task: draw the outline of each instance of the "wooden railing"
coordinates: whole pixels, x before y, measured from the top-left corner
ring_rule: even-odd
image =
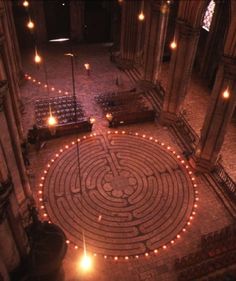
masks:
[[[177,122],[178,126],[181,126],[184,130],[190,139],[191,139],[192,143],[196,143],[197,142],[199,138],[197,134],[191,126],[184,116],[184,114],[182,113],[180,113],[178,118],[176,122]]]
[[[217,181],[219,184],[233,201],[236,203],[236,184],[233,180],[228,174],[225,170],[223,166],[221,164],[217,164],[214,169],[212,173],[214,177]]]
[[[171,126],[176,136],[180,141],[182,144],[184,148],[184,153],[187,158],[194,152],[196,145],[199,139],[198,135],[196,133],[192,127],[190,125],[184,116],[183,113],[180,113],[177,119],[172,126]]]
[[[233,224],[214,232],[208,234],[201,237],[201,249],[197,252],[188,255],[181,258],[177,258],[175,261],[175,267],[176,271],[180,272],[178,275],[178,281],[198,280],[204,276],[215,272],[220,269],[224,269],[231,265],[235,263],[236,259],[236,225]]]

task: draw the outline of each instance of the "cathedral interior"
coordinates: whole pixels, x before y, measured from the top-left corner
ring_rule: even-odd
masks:
[[[236,0],[27,0],[0,0],[0,24],[1,29],[0,58],[0,281],[173,281],[197,280],[202,281],[236,281],[236,46]]]

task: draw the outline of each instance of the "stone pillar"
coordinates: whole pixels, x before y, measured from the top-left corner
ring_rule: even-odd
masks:
[[[0,174],[0,255],[8,272],[13,270],[20,264],[20,259],[25,257],[27,254],[29,249],[28,240],[26,234],[22,225],[21,217],[19,211],[19,205],[17,204],[13,190],[13,184],[10,177],[6,173],[8,172],[5,167],[1,167]],[[2,158],[2,147],[1,150],[0,157]],[[5,159],[0,159],[2,163]]]
[[[12,271],[13,270],[19,265],[20,261],[19,253],[18,253],[16,244],[12,236],[11,230],[8,221],[4,216],[1,222],[0,220],[0,255],[8,272]],[[3,212],[2,209],[1,212]]]
[[[0,267],[4,268],[9,272],[16,268],[20,264],[20,259],[26,256],[29,250],[27,237],[23,227],[19,210],[19,206],[16,200],[13,184],[8,166],[6,153],[3,149],[1,141],[0,144],[0,260],[2,259],[4,266],[0,263]],[[6,276],[4,280],[7,280],[7,276]],[[6,271],[4,274],[6,275]]]
[[[11,31],[12,37],[11,35],[12,43],[12,52],[15,66],[15,70],[17,78],[19,83],[24,77],[22,65],[21,58],[18,41],[16,33],[12,10],[12,1],[4,1],[6,16],[6,20],[7,18],[9,28]]]
[[[113,42],[113,43],[109,50],[110,54],[110,61],[112,62],[116,62],[119,64],[121,64],[121,56],[120,52],[121,40],[121,22],[122,8],[123,0],[121,1],[114,1],[111,7],[112,7],[111,12],[110,18],[111,22],[111,42]]]
[[[192,163],[197,170],[202,171],[208,171],[212,170],[216,162],[223,143],[225,134],[227,129],[227,126],[231,120],[232,115],[236,104],[236,58],[232,58],[224,56],[219,66],[213,89],[211,95],[211,100],[203,126],[199,142],[197,146],[195,154],[192,160]],[[224,99],[223,95],[224,91],[228,89],[229,97]]]
[[[157,1],[152,1],[149,7],[147,23],[146,32],[145,45],[144,68],[143,79],[156,84],[157,80],[159,79],[159,75],[161,70],[162,60],[164,52],[164,48],[167,28],[169,12],[169,5],[163,0]]]
[[[182,104],[187,92],[188,85],[190,81],[193,63],[195,58],[196,51],[199,37],[199,30],[192,27],[186,23],[180,20],[177,20],[176,28],[175,33],[175,40],[177,44],[177,48],[172,50],[168,82],[168,87],[164,98],[163,111],[162,110],[160,121],[165,124],[170,123],[175,120],[180,110]]]
[[[14,60],[13,49],[13,45],[11,37],[12,36],[8,25],[7,16],[4,9],[4,13],[0,14],[0,59],[3,66],[1,70],[0,77],[1,80],[7,79],[9,82],[9,88],[13,110],[14,117],[17,127],[18,133],[21,139],[23,138],[23,128],[21,123],[20,110],[19,112],[20,100],[20,91],[18,83],[18,79],[16,67]]]
[[[9,167],[15,189],[14,189],[18,204],[22,204],[26,203],[26,198],[32,199],[32,193],[29,184],[24,165],[21,151],[19,138],[16,127],[14,121],[14,117],[11,106],[10,98],[6,81],[1,81],[0,86],[0,121],[1,127],[0,142],[3,148],[4,153],[7,154],[7,166]]]
[[[46,23],[44,6],[44,2],[41,0],[35,0],[30,2],[31,6],[31,12],[33,16],[33,20],[35,21],[36,25],[35,29],[37,41],[39,44],[46,43],[48,40],[47,30]]]
[[[70,29],[71,39],[76,42],[80,42],[84,40],[84,36],[83,32],[84,28],[84,1],[72,0],[70,2]]]
[[[0,236],[7,236],[7,238],[3,239],[0,238],[0,249],[6,250],[1,252],[5,253],[5,256],[8,256],[9,263],[10,264],[5,264],[10,272],[19,262],[19,257],[23,258],[27,255],[29,250],[29,246],[28,239],[25,232],[22,221],[21,208],[20,204],[16,201],[16,184],[14,187],[13,178],[13,171],[10,169],[12,168],[7,161],[10,156],[5,150],[4,152],[4,147],[0,139],[0,232],[1,232]],[[0,253],[0,258],[2,257],[5,263],[6,260]],[[8,239],[10,244],[5,243]],[[11,245],[11,247],[8,246]]]
[[[136,56],[138,38],[141,34],[138,32],[138,28],[140,23],[138,19],[138,15],[140,11],[141,3],[141,1],[134,1],[126,0],[122,2],[122,8],[121,29],[121,39],[120,46],[121,60],[133,63],[135,62]]]
[[[0,280],[3,281],[10,281],[7,269],[6,270],[6,266],[3,261],[3,257],[0,256]]]

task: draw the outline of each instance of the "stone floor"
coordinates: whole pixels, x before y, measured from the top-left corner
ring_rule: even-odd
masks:
[[[64,230],[68,239],[76,246],[82,247],[83,243],[83,230],[86,235],[87,250],[103,256],[113,257],[132,257],[147,254],[175,242],[176,238],[194,215],[196,211],[195,204],[198,197],[198,191],[194,194],[194,183],[190,168],[186,165],[184,160],[180,160],[176,152],[152,137],[147,139],[146,135],[136,135],[121,131],[109,132],[105,134],[93,135],[81,139],[77,146],[75,142],[63,146],[45,168],[46,173],[40,187],[45,208],[43,215],[49,217],[51,221],[61,226]],[[75,157],[79,148],[79,159]]]
[[[183,230],[193,204],[193,199],[187,200],[182,206],[186,207],[187,215],[183,217],[178,229],[168,236],[168,227],[163,237],[169,236],[157,245],[158,252],[154,252],[155,247],[148,247],[144,249],[132,252],[127,252],[128,260],[124,258],[125,254],[114,249],[104,258],[106,252],[102,245],[99,256],[93,257],[94,264],[93,269],[90,273],[85,275],[78,268],[78,260],[82,252],[81,247],[75,247],[81,244],[81,239],[76,239],[76,232],[72,228],[79,228],[79,218],[90,223],[90,231],[93,227],[102,232],[103,243],[110,243],[113,237],[109,235],[115,232],[107,222],[111,220],[121,223],[116,240],[122,233],[123,221],[118,219],[115,213],[108,213],[110,207],[113,211],[115,205],[110,204],[104,208],[102,214],[93,212],[94,204],[99,207],[98,200],[102,194],[101,206],[106,203],[107,198],[116,198],[115,204],[120,204],[122,195],[132,196],[129,192],[136,190],[132,185],[140,176],[143,163],[149,164],[149,158],[159,164],[169,158],[170,165],[167,169],[167,174],[174,176],[174,166],[181,166],[177,158],[170,156],[167,148],[168,144],[177,154],[181,152],[175,140],[166,128],[161,127],[158,123],[148,123],[126,126],[118,130],[120,149],[127,143],[131,149],[127,155],[137,162],[136,177],[126,173],[120,181],[128,179],[130,187],[126,190],[121,189],[119,184],[113,184],[112,178],[99,178],[99,164],[102,159],[113,159],[112,163],[117,165],[116,170],[124,159],[119,159],[118,154],[111,150],[106,151],[103,158],[95,157],[101,147],[95,147],[101,137],[106,144],[103,148],[107,149],[112,143],[107,134],[108,125],[94,99],[96,95],[106,91],[129,88],[133,86],[126,76],[112,65],[109,58],[107,45],[84,45],[74,48],[74,53],[78,54],[75,70],[77,97],[82,104],[87,115],[97,118],[92,133],[96,133],[95,142],[90,140],[90,133],[86,134],[73,135],[48,141],[40,151],[35,151],[32,146],[30,153],[30,179],[33,191],[38,200],[41,213],[58,222],[66,232],[72,227],[70,241],[67,254],[64,261],[65,281],[85,280],[118,281],[124,280],[135,281],[177,280],[177,275],[173,266],[175,258],[184,256],[199,249],[201,235],[220,229],[231,222],[231,218],[210,186],[201,176],[196,177],[200,199],[196,207],[196,214],[186,227],[186,231]],[[29,74],[32,78],[21,87],[22,97],[25,107],[25,113],[22,118],[25,131],[34,124],[34,100],[43,97],[71,94],[71,67],[69,58],[63,55],[70,50],[67,45],[52,45],[44,52],[50,88],[50,92],[45,91],[45,73],[42,67],[37,69],[31,61],[32,55],[25,55],[24,64],[25,72]],[[65,188],[70,179],[67,173],[62,173],[68,169],[76,169],[76,148],[71,143],[81,137],[85,146],[82,150],[81,161],[87,162],[87,166],[81,166],[90,183],[88,187],[93,187],[91,174],[89,179],[89,171],[97,175],[96,181],[100,183],[99,196],[85,198],[85,207],[91,206],[90,210],[80,208],[76,196],[70,197],[73,191],[76,195],[76,190]],[[203,110],[194,115],[194,101],[206,108],[209,97],[198,93],[202,89],[197,83],[196,89],[193,79],[189,96],[193,95],[194,99],[186,100],[187,115],[192,126],[199,132],[199,127],[203,121]],[[179,190],[181,185],[170,176],[170,180],[166,179],[165,186],[169,186],[170,196],[173,200],[175,189]],[[154,153],[162,149],[160,144],[156,144],[155,150],[153,141],[149,137],[165,143],[166,150],[162,153],[163,161]],[[232,132],[226,138],[224,148],[236,135],[236,131],[233,123],[228,130]],[[150,223],[147,227],[147,237],[141,237],[143,244],[153,237]],[[236,166],[230,151],[227,150],[223,159],[232,159],[231,168]],[[168,208],[164,207],[165,213],[153,221],[154,233],[156,222],[160,218],[168,216]],[[83,64],[88,62],[91,66],[90,77],[86,73]],[[145,150],[145,145],[152,152],[148,156],[140,152],[141,158],[136,152]],[[171,208],[179,207],[176,218],[181,211],[181,201],[177,200]],[[185,191],[194,192],[188,179],[188,184],[183,187]],[[150,181],[150,186],[145,186],[144,192],[155,192]],[[150,199],[146,197],[144,205],[154,200],[154,204],[159,204],[151,195]],[[187,180],[187,172],[181,168],[183,181]],[[132,136],[128,133],[146,135],[145,140],[137,136]],[[121,83],[118,87],[115,82],[118,75]],[[145,218],[145,207],[142,213],[140,210],[141,219]],[[64,207],[70,201],[73,209]],[[123,255],[122,259],[114,260],[117,255]],[[51,159],[55,159],[51,166],[47,167]],[[135,245],[126,241],[126,247]],[[58,204],[68,211],[60,213],[62,209]],[[196,127],[194,127],[193,116],[196,120]],[[44,189],[46,194],[37,193]],[[115,140],[117,134],[112,129]],[[97,162],[89,162],[94,157]],[[75,218],[75,223],[71,223],[71,218]],[[67,151],[60,152],[61,147]],[[55,193],[50,187],[56,188]],[[172,221],[168,219],[169,227]],[[129,210],[126,215],[131,216]],[[98,247],[96,243],[94,253]],[[68,149],[64,146],[70,144]],[[126,160],[124,166],[130,161]],[[122,134],[123,129],[127,134]],[[148,255],[143,255],[147,250]],[[108,168],[112,165],[104,165]],[[143,200],[143,194],[139,200]],[[87,217],[82,216],[83,212]],[[89,156],[89,161],[85,158]],[[134,257],[139,254],[139,258]],[[167,78],[163,77],[163,81]]]

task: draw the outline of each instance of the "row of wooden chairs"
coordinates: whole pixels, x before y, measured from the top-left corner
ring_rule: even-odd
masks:
[[[201,238],[201,244],[202,248],[207,249],[212,249],[221,244],[223,245],[228,241],[232,240],[236,240],[236,223],[231,225],[227,226],[218,231],[213,232],[206,235],[203,235]],[[235,248],[236,246],[236,241],[235,242]]]
[[[196,265],[188,268],[181,272],[178,276],[178,281],[182,281],[199,280],[199,278],[203,277],[211,273],[226,267],[231,266],[231,265],[236,263],[236,251],[230,251],[232,252],[227,252],[222,255],[217,257],[213,259],[212,258],[202,262],[202,263]]]

